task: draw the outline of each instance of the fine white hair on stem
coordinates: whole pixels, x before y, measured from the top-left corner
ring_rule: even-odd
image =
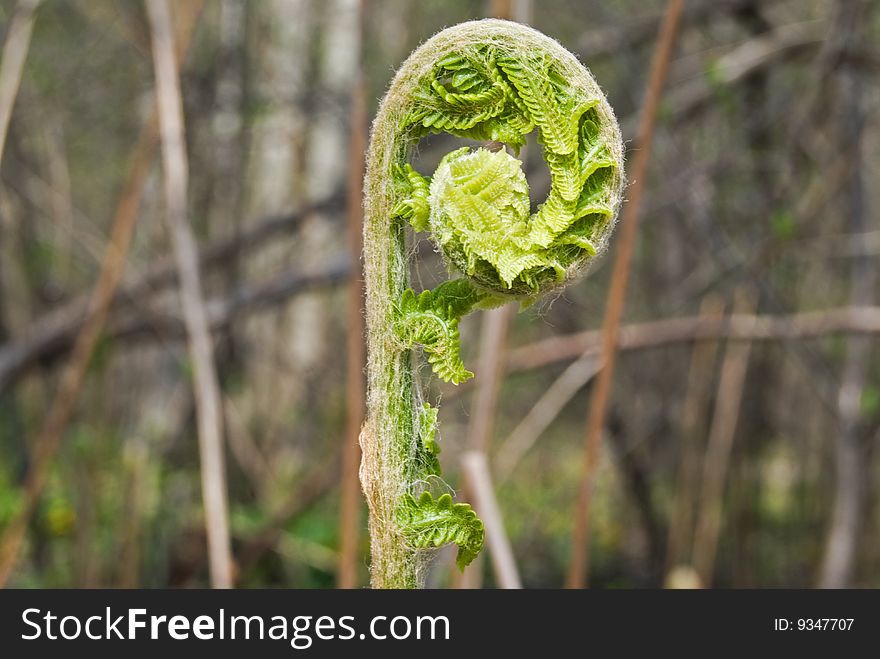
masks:
[[[522,299],[523,286],[528,296],[558,288],[583,272],[594,256],[605,249],[615,221],[623,187],[623,147],[616,119],[595,79],[576,57],[554,40],[529,27],[504,20],[487,19],[459,24],[440,32],[415,50],[396,74],[380,106],[372,128],[365,183],[364,244],[368,362],[367,418],[360,437],[363,454],[360,476],[369,507],[373,587],[419,587],[422,551],[410,546],[396,519],[401,501],[414,492],[422,477],[417,472],[422,401],[414,351],[393,331],[405,292],[410,287],[409,258],[403,218],[395,216],[395,205],[400,202],[398,170],[405,165],[423,127],[432,131],[429,117],[420,124],[411,121],[432,88],[441,100],[449,98],[440,82],[431,78],[443,58],[458,57],[473,61],[490,51],[504,58],[508,66],[538,81],[547,95],[536,102],[557,102],[550,94],[566,93],[582,102],[581,114],[589,109],[595,141],[604,146],[601,223],[584,250],[566,248],[564,260],[551,260],[556,280],[529,281],[527,275],[510,297]],[[470,285],[487,305],[502,303],[505,285],[494,286],[477,276]],[[517,97],[512,83],[498,80],[496,86],[508,89],[521,117],[541,112],[539,105],[528,107],[529,96]],[[591,173],[577,160],[592,157],[582,153],[580,141],[573,154],[570,145],[553,153],[577,161],[573,166],[585,172],[580,187]],[[556,127],[544,123],[541,133],[549,149]],[[585,128],[575,112],[573,127],[578,137]],[[506,286],[511,289],[516,272],[507,272]],[[418,174],[409,170],[417,184],[426,188]],[[477,97],[462,93],[465,105]],[[456,266],[461,267],[444,247],[444,253]],[[470,374],[462,366],[455,376]],[[552,272],[547,260],[542,273]],[[496,123],[508,121],[496,114]],[[457,317],[450,326],[457,331]]]

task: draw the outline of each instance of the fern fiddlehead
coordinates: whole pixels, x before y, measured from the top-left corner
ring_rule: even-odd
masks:
[[[368,416],[361,435],[362,454],[361,479],[370,510],[373,585],[377,587],[418,587],[421,552],[451,541],[459,546],[458,564],[462,568],[479,552],[483,539],[483,524],[467,504],[453,502],[449,493],[435,498],[426,488],[439,473],[436,409],[424,402],[417,382],[414,346],[420,345],[436,376],[456,385],[472,376],[460,358],[458,320],[472,310],[514,301],[526,306],[544,292],[561,287],[576,277],[606,245],[617,214],[623,183],[623,149],[617,122],[602,92],[588,71],[558,43],[530,28],[506,21],[486,20],[461,24],[439,33],[415,51],[397,73],[379,109],[372,131],[365,189],[364,261],[367,296],[368,360]],[[464,147],[447,154],[430,177],[418,172],[407,162],[412,147],[426,134],[443,132],[472,140],[500,142],[517,152],[535,130],[552,180],[547,199],[531,212],[528,183],[519,160],[503,150]],[[410,287],[406,245],[406,224],[417,232],[427,231],[448,262],[461,276],[417,295]]]

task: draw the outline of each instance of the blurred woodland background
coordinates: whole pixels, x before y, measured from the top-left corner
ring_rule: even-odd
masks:
[[[0,0],[0,580],[17,587],[366,586],[369,547],[355,450],[363,398],[359,259],[360,185],[369,121],[394,71],[414,47],[446,25],[491,15],[519,19],[558,39],[592,70],[620,119],[631,163],[651,60],[666,3],[659,0],[423,0],[147,0]],[[660,105],[648,169],[645,185],[608,412],[595,474],[588,538],[589,571],[579,580],[593,587],[703,586],[708,587],[880,587],[880,376],[878,281],[880,139],[880,10],[872,0],[686,0]],[[458,491],[466,449],[484,452],[513,561],[500,569],[491,552],[462,579],[453,574],[452,553],[443,549],[431,564],[428,585],[558,587],[570,580],[591,382],[601,367],[600,334],[617,242],[586,279],[519,315],[514,309],[475,314],[461,323],[464,359],[478,377],[458,388],[431,382],[431,395],[442,399],[440,429],[444,477]],[[426,287],[447,276],[430,243],[420,242],[414,284]],[[414,165],[427,174],[459,140],[443,135],[422,141]],[[544,199],[550,180],[536,144],[524,152],[534,202]],[[176,89],[182,93],[183,122],[174,123]]]

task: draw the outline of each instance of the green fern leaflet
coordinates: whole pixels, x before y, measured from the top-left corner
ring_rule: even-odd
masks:
[[[450,494],[444,494],[435,500],[429,492],[423,492],[417,500],[412,494],[406,494],[397,512],[398,524],[408,542],[412,547],[421,549],[436,548],[448,543],[455,543],[458,547],[456,562],[461,571],[471,563],[481,550],[484,539],[483,523],[469,505],[464,503],[453,503]]]

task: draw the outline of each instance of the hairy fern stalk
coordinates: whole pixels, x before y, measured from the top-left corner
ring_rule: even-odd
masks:
[[[370,511],[372,585],[378,588],[420,587],[425,551],[449,542],[459,545],[458,564],[462,568],[478,554],[483,542],[483,524],[468,504],[454,503],[449,493],[431,492],[441,481],[436,436],[437,410],[424,401],[416,375],[418,345],[438,378],[457,384],[473,376],[460,361],[458,320],[470,311],[515,301],[526,307],[541,294],[569,283],[605,248],[615,221],[623,187],[623,146],[614,114],[591,74],[559,43],[528,27],[496,19],[464,23],[442,31],[413,52],[397,74],[381,104],[372,129],[365,188],[364,262],[367,296],[368,365],[368,415],[360,437],[363,454],[360,476]],[[426,134],[443,132],[464,138],[502,143],[515,153],[534,130],[551,174],[551,189],[546,200],[531,212],[528,185],[519,160],[504,150],[465,147],[447,154],[430,177],[414,170],[407,160],[414,145]],[[417,232],[427,231],[458,277],[417,295],[411,288],[406,243],[407,225]]]

